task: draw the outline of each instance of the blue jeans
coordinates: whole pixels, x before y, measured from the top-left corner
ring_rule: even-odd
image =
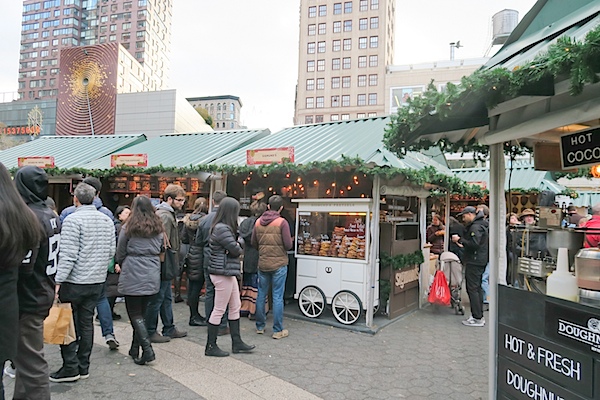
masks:
[[[284,295],[288,266],[286,265],[274,271],[270,272],[266,272],[258,271],[258,293],[256,305],[256,326],[257,330],[263,330],[266,324],[265,305],[267,295],[270,287],[272,287],[273,317],[273,333],[283,331],[283,321]]]
[[[489,294],[489,278],[490,266],[489,262],[488,262],[485,268],[485,270],[482,277],[482,284],[481,286],[483,290],[483,303],[487,304],[490,301],[488,300]]]
[[[114,335],[113,323],[112,314],[111,308],[103,290],[103,291],[98,300],[96,305],[96,309],[98,314],[98,318],[101,326],[102,334],[105,337],[110,334],[110,335]]]
[[[172,306],[171,280],[168,281],[161,281],[159,292],[152,296],[147,306],[145,320],[146,326],[149,336],[153,335],[157,330],[159,312],[163,325],[162,332],[163,336],[169,336],[175,330]]]

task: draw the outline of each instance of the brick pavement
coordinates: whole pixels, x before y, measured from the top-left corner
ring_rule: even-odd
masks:
[[[258,345],[253,354],[237,354],[225,359],[208,358],[202,355],[207,333],[204,327],[187,327],[188,310],[184,303],[174,305],[175,320],[180,328],[189,330],[188,338],[155,345],[157,359],[150,368],[137,366],[126,355],[131,335],[130,326],[125,322],[115,322],[117,335],[121,343],[121,352],[110,352],[96,334],[89,379],[70,384],[51,384],[53,399],[101,399],[105,398],[150,399],[227,399],[236,398],[265,399],[312,398],[335,399],[487,399],[487,366],[488,328],[465,328],[451,309],[434,309],[430,307],[410,314],[389,325],[375,335],[364,334],[288,318],[284,322],[291,336],[281,340],[271,339],[271,319],[267,324],[267,335],[256,335],[252,320],[242,319],[242,336],[246,342]],[[46,354],[53,372],[60,366],[60,356],[57,346],[48,346]],[[220,337],[219,345],[228,350],[231,345],[230,337]],[[12,391],[12,380],[4,377],[8,399]],[[123,304],[117,304],[117,311],[125,316]],[[298,307],[292,303],[285,307]]]

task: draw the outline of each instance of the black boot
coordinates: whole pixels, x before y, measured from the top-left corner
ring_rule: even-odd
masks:
[[[219,327],[218,325],[213,325],[207,322],[207,330],[208,334],[207,338],[207,342],[205,350],[205,356],[224,357],[229,356],[229,353],[222,350],[217,346],[217,334]]]
[[[183,302],[183,300],[181,296],[181,275],[179,275],[174,278],[174,302],[177,303]]]
[[[139,351],[140,345],[138,340],[134,328],[133,333],[132,343],[128,354],[134,359],[134,360],[139,358]]]
[[[142,348],[142,355],[140,358],[134,359],[134,362],[139,365],[143,365],[147,363],[155,360],[155,354],[152,347],[146,327],[145,322],[143,318],[137,318],[132,321],[132,325],[133,323],[135,328],[134,330],[137,336],[138,342]]]
[[[241,338],[240,331],[240,320],[239,319],[235,320],[229,320],[229,325],[231,334],[232,342],[232,353],[248,352],[252,351],[255,347],[255,345],[249,345],[243,342]]]

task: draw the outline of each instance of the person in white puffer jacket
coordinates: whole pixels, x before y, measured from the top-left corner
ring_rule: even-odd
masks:
[[[77,207],[76,211],[65,218],[62,228],[58,267],[55,279],[56,287],[55,291],[61,302],[70,302],[73,309],[77,340],[67,346],[61,346],[63,365],[58,371],[50,375],[50,382],[70,382],[89,377],[90,356],[93,343],[93,316],[97,301],[103,290],[107,274],[107,266],[115,254],[116,248],[116,241],[113,222],[108,216],[97,210],[93,203],[96,192],[92,186],[81,182],[75,189],[74,202]]]

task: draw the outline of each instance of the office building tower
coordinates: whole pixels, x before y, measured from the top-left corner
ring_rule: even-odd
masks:
[[[150,90],[162,90],[167,88],[168,81],[172,7],[172,0],[24,0],[23,5],[22,30],[19,71],[19,99],[25,100],[51,98],[56,98],[58,94],[58,79],[61,49],[77,46],[85,46],[108,43],[120,43],[140,64],[142,69],[137,75],[141,76],[142,81],[140,86]]]
[[[385,82],[386,66],[393,64],[394,40],[395,0],[355,0],[351,1],[329,0],[301,0],[298,80],[296,94],[294,124],[306,124],[386,115]]]
[[[188,102],[196,109],[201,108],[205,109],[211,117],[214,125],[213,128],[217,131],[245,128],[240,125],[240,114],[242,103],[239,97],[230,95],[222,95],[220,96],[211,96],[187,98]]]

